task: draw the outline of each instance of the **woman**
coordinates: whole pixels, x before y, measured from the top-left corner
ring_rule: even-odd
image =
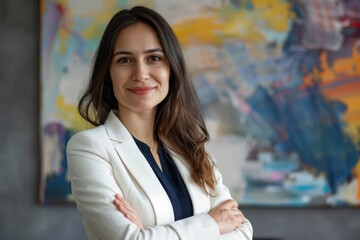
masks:
[[[75,134],[69,142],[67,148],[68,169],[71,180],[73,194],[79,211],[83,216],[84,226],[90,239],[154,239],[158,240],[193,239],[252,239],[252,228],[250,223],[237,208],[237,204],[231,197],[227,188],[223,185],[221,176],[213,161],[206,152],[204,145],[209,138],[201,113],[199,103],[194,88],[186,70],[183,56],[178,42],[168,23],[157,13],[144,7],[136,7],[130,10],[122,10],[111,19],[102,37],[96,57],[89,85],[79,103],[79,112],[88,121],[98,127]]]

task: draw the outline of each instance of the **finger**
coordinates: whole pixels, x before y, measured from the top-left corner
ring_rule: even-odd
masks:
[[[129,220],[135,224],[140,228],[143,229],[143,226],[141,222],[138,217],[138,216],[132,214],[128,214],[126,215],[125,215]]]
[[[244,224],[246,221],[245,217],[243,215],[239,215],[236,217],[238,217],[240,224]]]
[[[116,200],[116,204],[121,212],[126,216],[126,217],[131,216],[131,219],[134,220],[139,221],[139,219],[137,215],[137,212],[125,201]]]
[[[115,200],[114,198],[113,203],[120,212],[121,206],[122,204],[120,200],[116,199]]]
[[[116,200],[119,202],[116,202],[120,205],[124,206],[124,207],[130,211],[135,212],[136,214],[135,209],[134,211],[132,207],[123,197],[119,196],[118,196]]]
[[[131,206],[130,205],[126,200],[126,199],[118,194],[117,195],[116,193],[115,198],[127,206]]]
[[[129,207],[129,205],[125,199],[121,197],[118,197],[112,202],[116,205],[123,205]]]
[[[136,212],[135,212],[131,209],[127,208],[123,205],[120,204],[119,207],[119,211],[123,213],[125,217],[129,219],[131,221],[136,224],[137,220],[137,217]]]
[[[232,213],[240,220],[241,224],[245,223],[246,221],[244,214],[239,210],[237,209],[233,209],[233,212]]]
[[[137,224],[137,220],[135,216],[134,217],[131,213],[127,213],[125,214],[124,214],[126,218],[127,218],[132,222],[135,224]]]
[[[119,199],[123,199],[123,197],[119,194],[115,194],[115,198],[121,200]]]
[[[123,205],[122,208],[124,209],[124,213],[123,211],[125,217],[135,224],[140,228],[143,229],[143,226],[136,213],[136,211],[123,208],[125,207]]]
[[[124,214],[128,212],[126,211],[128,211],[126,207],[124,207],[123,203],[117,199],[116,198],[113,202],[117,209]]]
[[[124,214],[126,218],[127,218],[139,227],[143,229],[143,226],[137,215],[137,213],[125,199],[126,198],[124,198],[118,194],[116,194],[115,197],[116,199],[113,201],[118,210]]]
[[[131,206],[120,200],[116,199],[113,202],[119,211],[123,213],[124,215],[129,214],[137,215],[136,214],[136,213],[131,207]]]
[[[116,194],[115,197],[116,199],[123,203],[127,205],[129,205],[127,201],[126,201],[124,197],[123,197],[118,194]]]
[[[244,224],[246,221],[246,219],[243,213],[241,211],[240,214],[239,214],[241,218],[241,224]]]
[[[128,203],[118,200],[116,200],[117,205],[119,206],[122,211],[124,211],[124,213],[129,213],[137,215],[136,214],[135,210],[133,210],[133,209]]]
[[[140,228],[139,222],[138,221],[133,215],[129,214],[125,214],[125,217],[130,221],[136,225]]]
[[[238,207],[238,203],[232,199],[229,199],[220,204],[222,207],[229,209],[233,208],[237,208]]]

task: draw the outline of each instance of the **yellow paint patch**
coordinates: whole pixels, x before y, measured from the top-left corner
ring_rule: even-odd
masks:
[[[80,115],[77,110],[77,106],[72,104],[67,104],[64,99],[63,95],[59,95],[57,99],[56,106],[58,114],[56,115],[60,118],[64,120],[68,123],[68,126],[70,126],[78,131],[84,130],[92,127],[92,125],[84,120]]]
[[[268,1],[260,0],[254,0],[253,3],[254,8],[250,10],[244,7],[234,8],[227,5],[215,11],[211,10],[204,10],[202,14],[196,18],[176,23],[173,27],[174,31],[178,37],[180,42],[184,46],[199,43],[206,44],[219,45],[223,44],[223,40],[235,39],[250,44],[261,44],[266,38],[263,29],[284,33],[289,29],[289,19],[293,19],[295,15],[291,10],[291,5],[287,2],[279,0]]]

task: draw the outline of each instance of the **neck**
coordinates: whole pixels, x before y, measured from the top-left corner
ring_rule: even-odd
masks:
[[[117,115],[120,120],[131,134],[137,139],[147,144],[148,146],[153,147],[156,143],[156,137],[154,133],[154,128],[156,109],[150,111],[140,112],[129,111],[126,109],[120,109]]]

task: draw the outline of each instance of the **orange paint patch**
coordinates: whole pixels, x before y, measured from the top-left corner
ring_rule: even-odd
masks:
[[[342,84],[341,81],[337,81],[339,82],[340,82],[339,85],[329,88],[324,89],[323,92],[326,96],[340,96],[350,94],[360,94],[360,81],[355,81],[347,83]],[[322,84],[325,88],[329,83],[327,84]],[[337,82],[336,81],[332,81],[335,82]]]
[[[355,81],[357,82],[352,82],[346,83],[329,88],[326,88],[327,84],[323,85],[325,88],[322,92],[328,98],[334,100],[338,100],[345,104],[347,106],[347,110],[344,115],[344,120],[348,123],[356,123],[360,124],[360,81]]]

